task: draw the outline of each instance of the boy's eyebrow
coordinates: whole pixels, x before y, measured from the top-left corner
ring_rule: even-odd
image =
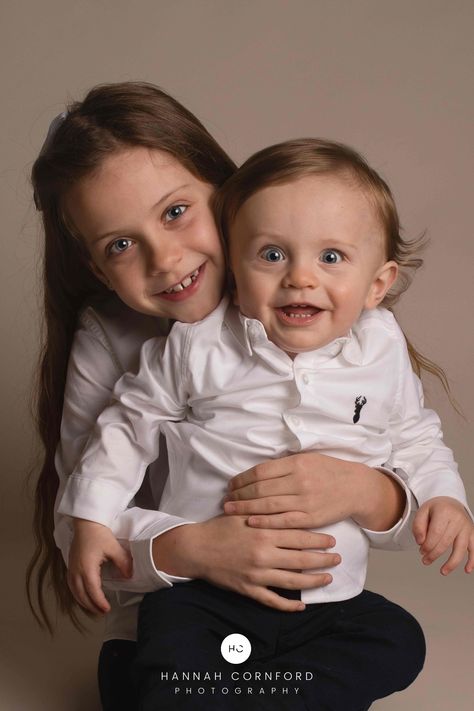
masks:
[[[168,201],[172,195],[181,190],[191,187],[191,184],[187,183],[174,188],[170,191],[161,197],[156,203],[151,206],[150,210],[154,210],[162,204]],[[92,242],[92,244],[95,244],[102,240],[123,232],[127,232],[130,230],[119,228],[107,232],[95,238]]]
[[[352,251],[356,251],[360,245],[339,240],[341,239],[326,237],[328,238],[318,238],[318,243],[320,243],[321,247],[326,249],[332,247],[348,249]],[[284,234],[269,231],[267,232],[260,232],[256,233],[252,236],[252,240],[272,240],[272,239],[280,241],[284,243],[286,238]]]

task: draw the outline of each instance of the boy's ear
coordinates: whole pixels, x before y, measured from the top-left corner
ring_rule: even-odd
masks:
[[[398,273],[398,264],[393,261],[388,261],[377,271],[365,302],[365,309],[371,309],[376,308],[383,300],[386,294],[397,279]]]
[[[110,282],[97,265],[89,258],[88,263],[89,268],[98,279],[109,289],[113,291],[114,290]]]

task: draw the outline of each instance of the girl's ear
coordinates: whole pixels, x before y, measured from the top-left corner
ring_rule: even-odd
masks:
[[[96,277],[100,281],[110,290],[114,291],[110,281],[108,279],[96,264],[90,259],[88,261],[89,270],[90,269]]]
[[[365,309],[371,309],[376,308],[383,300],[386,294],[397,279],[398,273],[398,264],[393,261],[388,261],[378,270],[371,286],[365,302]]]

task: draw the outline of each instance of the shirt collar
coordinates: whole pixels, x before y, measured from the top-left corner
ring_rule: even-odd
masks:
[[[264,326],[259,320],[246,317],[234,306],[227,299],[226,306],[225,322],[236,338],[250,356],[255,353],[262,354],[262,347],[266,351],[270,350],[282,356],[281,365],[283,370],[287,371],[289,357],[268,339]],[[317,350],[300,354],[306,361],[306,356],[319,363],[332,359],[340,355],[349,363],[355,365],[362,365],[362,350],[358,339],[352,328],[347,335],[336,339],[330,343]]]

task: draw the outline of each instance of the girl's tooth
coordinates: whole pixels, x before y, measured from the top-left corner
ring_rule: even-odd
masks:
[[[186,288],[194,281],[197,276],[199,272],[199,267],[192,274],[185,278],[182,282],[171,288],[166,290],[165,293],[174,293],[182,291]]]

